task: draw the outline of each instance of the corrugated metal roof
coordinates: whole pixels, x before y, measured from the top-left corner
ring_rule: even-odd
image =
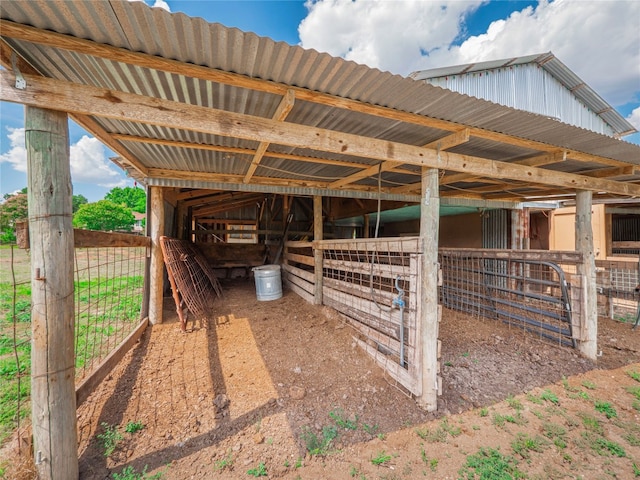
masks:
[[[263,91],[135,65],[123,54],[120,60],[102,58],[90,50],[84,53],[4,36],[4,40],[43,75],[52,78],[271,119],[282,97],[281,93],[289,86],[336,96],[336,106],[297,99],[286,122],[412,145],[422,145],[450,134],[452,130],[419,122],[402,121],[340,107],[341,98],[415,114],[417,118],[444,120],[462,128],[466,126],[629,163],[640,165],[640,147],[540,116],[463,95],[314,51],[259,37],[254,34],[149,7],[141,2],[114,1],[86,2],[2,0],[0,11],[2,19],[111,46],[177,61],[273,82]],[[169,146],[117,138],[136,159],[147,168],[241,176],[247,171],[258,142],[230,136],[214,135],[94,116],[95,121],[109,133],[198,144],[193,146]],[[293,182],[330,182],[359,171],[355,164],[376,165],[380,160],[289,146],[272,143],[254,175],[268,179],[289,179]],[[511,144],[477,135],[449,151],[500,161],[511,161],[542,153],[543,149]],[[200,181],[166,178],[147,178],[149,184],[234,189],[230,176],[228,181]],[[375,178],[354,183],[354,197],[368,198],[374,190]],[[419,168],[414,168],[415,176],[399,171],[386,177],[390,182],[409,183],[419,181]],[[347,162],[343,165],[314,162],[313,158]],[[348,196],[349,192],[331,192],[313,187],[325,194]],[[208,145],[224,147],[216,151],[198,147]],[[250,191],[259,187],[242,185],[237,190]],[[290,187],[291,192],[304,191],[302,187]],[[402,195],[388,194],[402,200]]]
[[[431,69],[414,72],[408,75],[416,80],[428,80],[432,83],[437,79],[472,73],[492,71],[515,66],[534,64],[545,70],[583,104],[603,120],[618,135],[626,135],[638,131],[595,91],[571,70],[552,53],[546,53],[458,65]],[[501,101],[499,94],[486,92],[475,96],[494,101],[503,105],[513,105],[507,101]],[[449,85],[445,88],[456,88]],[[512,89],[508,88],[504,90],[510,91]],[[534,111],[529,108],[528,111]]]

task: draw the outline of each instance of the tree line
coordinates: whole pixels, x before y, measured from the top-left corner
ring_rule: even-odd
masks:
[[[130,231],[135,223],[133,212],[146,213],[146,194],[143,189],[134,187],[117,187],[110,190],[102,200],[90,203],[83,195],[72,195],[73,226],[77,228],[106,231]],[[16,239],[16,223],[28,220],[28,200],[27,187],[18,192],[4,195],[3,200],[0,204],[0,243],[14,243]]]

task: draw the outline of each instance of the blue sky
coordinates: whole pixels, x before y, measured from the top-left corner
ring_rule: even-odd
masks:
[[[439,0],[317,0],[312,2],[267,0],[206,1],[146,0],[147,4],[248,31],[280,41],[326,52],[377,68],[404,75],[417,70],[552,51],[562,61],[640,130],[640,2],[633,0],[595,1],[583,0],[529,1]],[[133,182],[108,160],[114,154],[74,123],[70,121],[71,162],[74,193],[84,195],[91,201],[100,200],[113,186],[133,186]],[[24,150],[23,107],[0,102],[0,194],[9,193],[26,186],[26,155]],[[640,145],[640,133],[624,138]]]

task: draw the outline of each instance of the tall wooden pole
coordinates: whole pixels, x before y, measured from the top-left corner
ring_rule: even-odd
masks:
[[[74,237],[72,223],[72,189],[70,173],[68,123],[67,113],[30,107],[25,108],[25,139],[28,163],[28,205],[30,236],[32,305],[31,398],[35,464],[39,479],[77,479],[79,474],[77,448],[74,337]]]
[[[318,305],[322,305],[323,301],[323,251],[319,249],[314,249],[314,256],[315,281],[314,294],[314,304]],[[314,196],[313,199],[314,227],[314,242],[319,241],[323,239],[323,223],[322,200],[322,196]]]
[[[438,170],[424,167],[422,171],[422,190],[420,228],[420,238],[422,249],[420,296],[420,315],[418,319],[418,333],[421,351],[421,394],[417,402],[428,411],[435,411],[437,407],[437,399],[439,387],[438,368],[438,339],[440,310],[438,306],[438,273],[439,269],[438,258],[439,209]]]
[[[586,357],[592,360],[597,360],[597,336],[598,326],[597,303],[596,273],[592,223],[592,191],[577,190],[576,196],[575,237],[576,251],[582,252],[584,261],[578,273],[582,274],[583,283],[582,294],[582,302],[583,310],[581,330],[581,340],[579,344],[579,350]]]
[[[151,239],[152,245],[151,249],[150,278],[149,305],[149,320],[151,324],[162,323],[163,317],[163,295],[164,265],[163,256],[160,243],[160,237],[164,234],[165,222],[163,193],[162,187],[150,187],[151,209],[150,216],[151,226]]]

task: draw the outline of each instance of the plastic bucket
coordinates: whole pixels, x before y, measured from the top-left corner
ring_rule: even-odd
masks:
[[[257,298],[258,301],[268,301],[278,299],[282,297],[282,289],[280,265],[263,265],[252,269],[254,274]]]

